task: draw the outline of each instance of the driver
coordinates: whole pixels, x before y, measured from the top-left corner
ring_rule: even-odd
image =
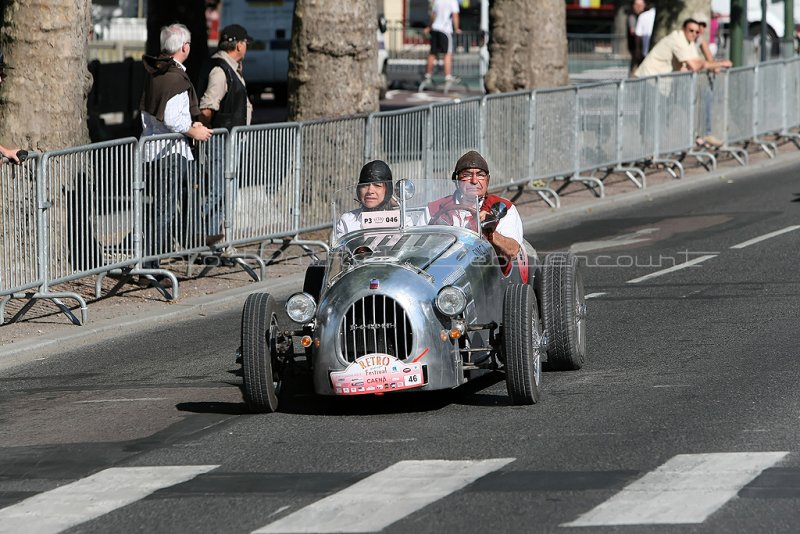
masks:
[[[443,222],[450,225],[475,228],[472,211],[460,209],[455,205],[461,204],[476,205],[476,200],[480,207],[479,215],[482,225],[482,234],[491,243],[498,255],[510,260],[523,250],[523,230],[521,218],[512,202],[499,196],[487,193],[490,176],[487,161],[475,150],[465,153],[457,162],[451,178],[456,181],[457,187],[453,195],[433,202],[428,205],[428,211],[431,217],[430,223],[434,224]],[[502,202],[507,208],[507,214],[493,225],[486,222],[492,219],[492,206]]]
[[[360,172],[358,184],[356,191],[357,201],[362,207],[342,214],[335,228],[335,234],[337,238],[345,234],[362,229],[361,216],[363,212],[390,210],[395,209],[396,205],[392,199],[393,188],[391,171],[388,165],[382,160],[374,160],[364,165]]]

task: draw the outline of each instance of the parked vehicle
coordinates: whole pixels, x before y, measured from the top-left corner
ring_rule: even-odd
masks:
[[[767,45],[768,55],[775,56],[779,55],[780,49],[780,42],[785,34],[784,14],[785,10],[785,3],[781,0],[768,0],[767,9],[765,15],[767,27]],[[747,4],[748,35],[752,44],[752,50],[757,51],[760,45],[761,25],[762,15],[761,2],[756,0],[750,0]],[[712,0],[711,7],[712,12],[717,12],[720,16],[719,20],[722,37],[728,35],[731,15],[730,0]],[[796,34],[797,29],[800,25],[800,2],[794,2],[794,28],[789,28],[792,33]],[[724,48],[725,43],[721,43]]]
[[[248,47],[248,51],[243,62],[243,66],[249,92],[259,94],[267,87],[271,88],[276,100],[285,101],[287,94],[289,55],[294,8],[295,4],[294,0],[284,0],[277,2],[254,2],[246,0],[222,0],[220,14],[220,28],[236,23],[244,25],[254,40]],[[385,73],[386,52],[383,47],[382,33],[385,29],[385,21],[382,29],[377,32],[378,54],[378,72]]]
[[[533,404],[539,400],[543,363],[555,370],[577,370],[584,364],[586,353],[586,311],[582,278],[575,255],[567,253],[548,254],[541,263],[530,245],[512,262],[504,263],[478,227],[464,228],[446,225],[452,210],[466,210],[478,221],[478,204],[451,204],[431,214],[433,202],[454,194],[454,183],[449,180],[401,180],[392,186],[397,204],[386,211],[356,212],[356,185],[334,193],[332,207],[334,225],[346,211],[359,216],[361,228],[332,238],[332,248],[326,262],[312,265],[307,271],[303,291],[290,296],[285,306],[294,327],[280,326],[276,299],[264,292],[248,296],[242,314],[240,355],[243,369],[244,395],[250,409],[259,413],[276,411],[285,381],[298,379],[296,369],[306,370],[317,394],[349,396],[452,389],[486,371],[504,371],[508,393],[513,404]],[[500,219],[506,213],[499,208],[486,218]],[[295,340],[306,349],[304,354],[294,353]]]

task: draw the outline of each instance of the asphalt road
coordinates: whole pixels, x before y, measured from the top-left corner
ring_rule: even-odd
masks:
[[[587,366],[577,372],[544,374],[542,402],[530,407],[509,406],[502,376],[493,375],[450,393],[354,399],[321,399],[302,395],[287,413],[247,415],[238,387],[242,380],[233,355],[239,343],[239,311],[174,324],[0,372],[0,532],[56,532],[74,525],[69,532],[331,532],[336,531],[441,532],[796,532],[800,511],[800,364],[797,359],[800,280],[795,264],[800,241],[800,186],[796,167],[725,183],[576,222],[570,227],[526,236],[541,252],[571,247],[583,258],[589,317]]]

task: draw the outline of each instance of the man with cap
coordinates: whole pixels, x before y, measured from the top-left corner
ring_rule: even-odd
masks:
[[[392,199],[393,190],[391,169],[383,160],[374,160],[364,165],[360,172],[358,184],[356,190],[357,201],[362,207],[342,214],[335,228],[335,234],[337,238],[348,233],[362,228],[362,214],[366,212],[390,210],[395,209]]]
[[[431,218],[428,224],[446,224],[465,227],[475,227],[474,214],[459,207],[466,205],[479,205],[479,217],[482,224],[482,234],[493,246],[500,256],[510,260],[524,250],[522,221],[519,214],[512,202],[504,198],[488,193],[488,187],[490,176],[487,161],[475,150],[465,153],[457,162],[451,178],[457,183],[457,188],[453,195],[428,204],[428,211]],[[492,219],[492,207],[497,204],[504,204],[507,209],[506,215],[492,224],[487,223]]]
[[[248,96],[242,65],[248,46],[252,41],[245,28],[237,24],[233,24],[221,29],[217,52],[211,57],[206,89],[199,103],[202,122],[212,128],[224,128],[229,130],[237,126],[250,125],[253,108]],[[204,210],[206,230],[206,243],[211,246],[224,238],[221,227],[224,204],[224,159],[220,144],[219,149],[213,152],[210,159],[209,184]]]
[[[19,165],[20,161],[17,155],[18,149],[14,148],[7,148],[0,144],[0,164],[7,160],[8,160]],[[0,84],[6,78],[6,74],[5,70],[8,68],[4,62],[4,57],[2,53],[0,53]]]

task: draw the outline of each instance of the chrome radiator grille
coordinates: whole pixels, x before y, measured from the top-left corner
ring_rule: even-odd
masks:
[[[404,309],[393,298],[383,295],[371,295],[355,302],[347,311],[340,327],[339,337],[342,354],[347,361],[352,362],[364,355],[372,353],[386,353],[402,360],[408,357],[412,348],[412,331],[410,322]]]

